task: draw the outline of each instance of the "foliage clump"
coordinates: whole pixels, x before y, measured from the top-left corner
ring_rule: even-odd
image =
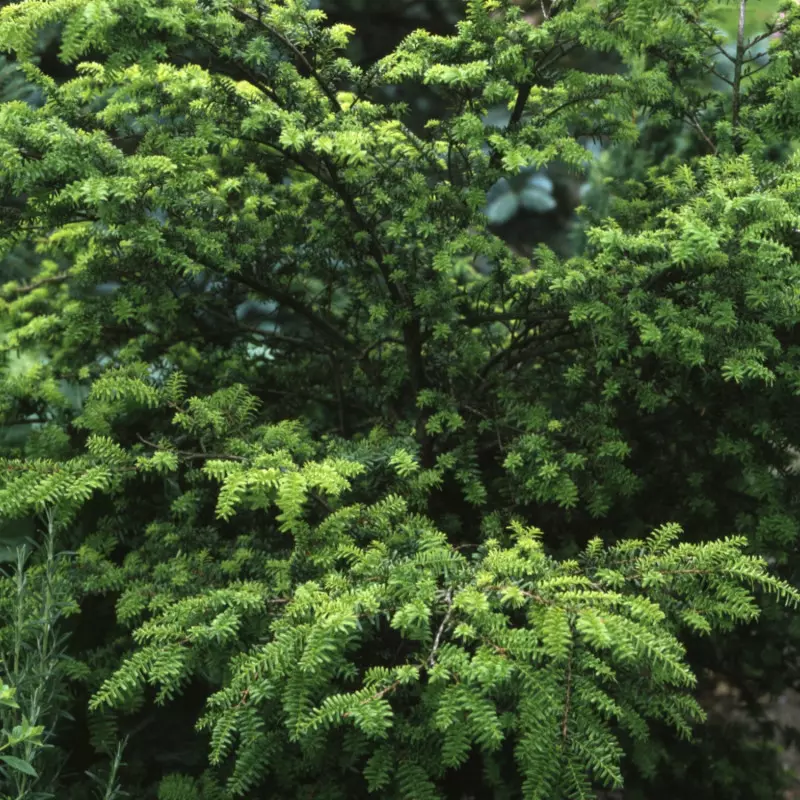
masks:
[[[10,98],[0,105],[0,256],[35,246],[37,256],[0,286],[0,420],[11,434],[0,442],[0,522],[9,553],[43,520],[46,544],[27,568],[24,549],[0,587],[1,613],[20,622],[0,634],[1,651],[18,653],[0,695],[14,720],[16,689],[43,723],[5,731],[3,790],[24,797],[86,798],[86,782],[63,769],[70,721],[94,752],[112,759],[103,797],[118,797],[117,780],[141,797],[397,798],[592,798],[596,788],[622,786],[625,752],[644,775],[655,773],[663,727],[688,738],[705,713],[693,693],[700,670],[724,671],[763,606],[785,665],[782,684],[762,648],[744,648],[748,677],[768,692],[795,679],[798,485],[792,462],[800,442],[796,402],[800,380],[798,229],[800,158],[791,137],[800,119],[797,95],[800,9],[791,2],[765,30],[725,51],[705,0],[564,0],[543,5],[536,24],[509,0],[469,0],[452,36],[418,30],[369,68],[346,57],[353,30],[300,0],[24,0],[0,10],[0,45],[44,102]],[[677,124],[697,149],[619,177],[610,158],[591,167],[597,206],[579,208],[578,252],[567,258],[542,245],[524,256],[492,232],[485,205],[492,186],[555,163],[586,173],[591,139],[604,141],[618,159]],[[384,98],[421,85],[436,98],[436,114],[417,129],[405,103]],[[56,79],[37,60],[37,42],[55,30],[69,77]],[[564,65],[573,49],[613,54],[620,69],[602,72]],[[43,709],[29,676],[47,672],[51,692]],[[498,105],[508,111],[505,125],[486,122]],[[710,72],[723,86],[706,90]]]

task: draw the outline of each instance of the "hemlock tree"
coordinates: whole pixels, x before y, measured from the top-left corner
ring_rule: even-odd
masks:
[[[3,792],[13,797],[84,798],[88,748],[114,756],[103,797],[117,797],[117,778],[134,797],[185,798],[586,798],[622,783],[623,751],[645,775],[654,774],[670,740],[648,738],[664,724],[686,737],[704,714],[692,693],[699,669],[727,674],[731,651],[761,691],[796,681],[796,574],[798,393],[800,159],[789,140],[799,121],[800,10],[793,3],[763,32],[745,39],[746,2],[725,92],[706,89],[722,47],[704,3],[681,0],[573,0],[545,5],[539,26],[504,0],[471,0],[453,37],[416,32],[373,67],[362,71],[343,56],[351,31],[301,2],[240,3],[229,0],[27,0],[0,11],[0,44],[47,101],[39,109],[21,101],[0,104],[0,185],[9,211],[0,224],[3,252],[34,242],[41,260],[36,277],[2,286],[2,423],[27,427],[22,443],[3,443],[0,513],[7,524],[43,524],[45,546],[31,556],[22,549],[2,585],[4,680]],[[668,157],[641,177],[607,181],[604,214],[586,212],[585,248],[567,261],[542,246],[525,259],[486,229],[485,194],[498,179],[556,159],[585,170],[585,137],[601,137],[624,149],[684,121],[699,153],[687,163]],[[384,89],[421,82],[440,98],[436,117],[414,131],[402,105],[377,102]],[[74,77],[58,83],[33,60],[38,36],[55,27]],[[625,73],[601,74],[563,68],[563,57],[576,46],[617,54]],[[770,646],[732,629],[757,618],[765,592]],[[511,111],[506,127],[487,126],[481,119],[498,102]],[[757,797],[769,783],[756,775],[740,796]],[[47,675],[47,717],[34,685]],[[751,53],[769,39],[768,59]]]

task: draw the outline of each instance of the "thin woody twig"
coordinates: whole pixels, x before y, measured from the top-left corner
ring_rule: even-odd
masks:
[[[59,284],[64,282],[68,279],[69,275],[65,273],[47,277],[34,281],[30,283],[10,288],[3,293],[6,298],[16,296],[20,296],[28,294],[43,286]]]
[[[322,77],[300,49],[285,35],[264,21],[263,16],[255,17],[240,8],[232,8],[233,14],[241,19],[256,24],[287,47],[314,79],[337,111],[342,110],[335,91],[323,81]]]
[[[251,460],[250,458],[231,454],[202,452],[195,452],[179,450],[173,450],[161,447],[157,444],[145,438],[137,433],[137,438],[143,443],[157,451],[163,451],[172,452],[186,461],[198,459],[209,460],[221,460],[234,461],[238,463],[245,463]],[[330,513],[334,512],[332,507],[318,492],[310,492],[310,497],[326,511]],[[286,471],[281,466],[280,471]]]
[[[732,106],[732,115],[731,122],[735,131],[739,126],[740,118],[742,68],[746,50],[744,39],[747,0],[740,0],[739,5],[739,10],[737,34],[736,55],[734,66]],[[739,136],[736,132],[737,145],[739,140]]]
[[[705,28],[700,24],[699,20],[692,17],[687,14],[684,19],[694,25],[700,33],[708,39],[711,45],[713,45],[719,52],[723,56],[732,63],[735,63],[735,58],[728,53],[714,37],[713,33]]]
[[[439,648],[444,631],[449,622],[452,615],[452,590],[448,590],[445,596],[445,601],[448,607],[446,614],[436,634],[431,652],[428,659],[428,666],[432,669],[435,665],[435,657],[436,653]]]
[[[398,688],[400,685],[400,681],[395,681],[395,682],[367,698],[360,701],[359,705],[365,705],[371,702],[382,699],[386,695]],[[345,712],[341,715],[346,718],[351,716],[351,712]]]
[[[721,81],[730,86],[733,87],[733,81],[731,80],[716,69],[715,67],[711,66],[708,71],[715,75]]]
[[[688,119],[692,125],[707,143],[715,156],[717,153],[717,149],[714,143],[706,133],[704,129],[703,129],[694,112],[690,112],[688,115]]]
[[[568,732],[568,724],[571,702],[572,656],[570,655],[567,667],[567,673],[566,696],[564,713],[562,723],[562,737],[564,741],[566,741]]]
[[[221,453],[201,453],[188,451],[174,450],[168,450],[149,440],[137,433],[137,437],[141,442],[158,451],[165,451],[172,452],[186,460],[203,459],[212,459],[234,461],[243,463],[249,461],[247,457]]]

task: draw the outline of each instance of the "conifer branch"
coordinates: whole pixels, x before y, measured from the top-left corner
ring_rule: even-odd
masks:
[[[257,327],[238,322],[233,322],[224,314],[213,308],[204,308],[203,312],[208,313],[221,321],[228,323],[231,333],[247,332],[266,340],[291,345],[321,353],[330,353],[330,346],[307,338],[289,336],[275,331],[265,331]],[[194,316],[195,321],[200,325],[202,320]]]
[[[735,86],[733,81],[723,74],[712,65],[709,67],[708,71],[721,81],[731,87]]]
[[[509,129],[515,128],[519,123],[521,119],[532,88],[532,83],[525,83],[519,88],[515,104],[510,117],[508,125]]]
[[[510,344],[493,355],[480,371],[477,392],[479,396],[486,385],[490,375],[498,365],[506,361],[508,366],[518,363],[525,358],[535,358],[572,349],[576,346],[575,333],[562,326],[561,332],[557,330],[548,334],[536,333],[530,336],[517,338]],[[536,342],[543,342],[537,347],[532,347]]]
[[[226,66],[238,74],[240,78],[244,79],[260,90],[267,97],[280,106],[284,103],[271,86],[263,82],[262,77],[243,63],[226,60]],[[211,53],[218,54],[219,50],[218,46],[211,40],[197,32],[195,37],[204,43],[209,49]],[[196,63],[198,61],[178,55],[177,58],[188,63]]]
[[[708,135],[700,123],[695,113],[691,111],[687,113],[687,118],[690,123],[701,136],[708,145],[712,153],[716,155],[717,153],[717,148],[715,144]]]
[[[314,78],[320,88],[330,101],[336,111],[340,113],[342,109],[338,99],[335,90],[330,87],[300,49],[287,37],[278,30],[264,21],[263,16],[255,17],[242,9],[232,6],[231,10],[234,15],[259,27],[290,50],[294,56],[310,76]]]
[[[766,69],[771,66],[771,62],[768,62],[753,69],[748,70],[743,73],[743,78],[750,78]]]
[[[567,672],[565,692],[565,704],[561,727],[562,735],[562,741],[566,743],[568,736],[568,725],[570,712],[572,688],[572,668],[573,656],[571,652],[567,664]]]
[[[698,32],[705,37],[708,41],[718,52],[721,55],[735,65],[735,57],[731,56],[720,43],[716,41],[712,32],[706,29],[702,22],[696,17],[694,17],[687,13],[683,13],[683,19],[693,25]]]
[[[20,284],[5,290],[3,294],[7,298],[17,297],[26,295],[44,286],[61,284],[68,280],[70,276],[68,272],[59,274],[38,279],[26,284]]]
[[[788,27],[788,22],[777,23],[771,22],[767,24],[767,29],[765,32],[754,37],[749,41],[746,49],[748,49],[754,45],[759,43],[764,40],[773,36],[778,33],[782,33],[786,31]],[[758,54],[752,58],[758,58],[763,56],[763,54]]]
[[[241,463],[247,463],[253,459],[243,456],[239,456],[227,453],[185,451],[161,446],[149,440],[137,433],[137,438],[144,444],[156,451],[164,451],[173,453],[183,459],[188,461],[195,460],[214,460],[233,461]]]
[[[277,288],[273,285],[264,283],[241,272],[233,273],[217,271],[222,275],[251,289],[262,298],[275,300],[304,318],[315,328],[326,335],[339,346],[349,351],[355,350],[356,345],[344,334],[326,320],[289,293]]]
[[[741,139],[739,128],[740,121],[742,67],[746,52],[744,37],[745,31],[747,0],[739,0],[739,7],[736,46],[736,55],[734,65],[734,71],[732,91],[732,116],[731,123],[734,130],[735,139],[737,146]]]
[[[368,235],[368,249],[377,266],[392,299],[400,306],[404,306],[411,318],[402,325],[403,334],[409,371],[411,393],[415,399],[426,384],[425,368],[422,351],[423,345],[423,337],[419,321],[416,316],[413,301],[403,283],[393,281],[386,259],[382,244],[374,229],[366,221],[356,205],[355,201],[342,180],[335,165],[328,158],[324,160],[330,179],[330,185],[344,205],[349,216],[359,230]],[[428,414],[423,408],[417,416],[416,435],[421,444],[423,465],[427,467],[432,465],[431,439],[424,428]]]

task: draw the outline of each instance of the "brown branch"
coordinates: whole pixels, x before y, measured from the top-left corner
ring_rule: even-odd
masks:
[[[522,589],[515,584],[512,584],[515,589],[519,590],[522,595],[531,599],[542,605],[552,606],[553,602],[547,600],[537,593]],[[499,592],[506,591],[509,587],[507,586],[491,586],[486,590],[491,591]]]
[[[263,83],[259,75],[243,64],[230,61],[224,62],[242,75],[245,78],[276,103],[281,105],[281,101],[279,97],[269,85]],[[201,35],[195,29],[194,36],[208,46],[212,52],[218,54],[220,50],[213,41]],[[187,63],[191,63],[198,64],[197,60],[190,59],[183,56],[175,56]],[[200,66],[206,66],[201,63]]]
[[[706,133],[702,126],[697,118],[697,110],[691,110],[686,112],[687,120],[697,131],[711,148],[713,153],[717,154],[717,149],[715,144]],[[682,92],[688,101],[688,93],[680,79],[676,70],[670,66],[669,73],[671,78]],[[716,72],[712,66],[711,71],[724,81],[730,83],[728,79]],[[660,54],[663,59],[667,60],[666,54]]]
[[[772,65],[772,62],[768,62],[748,71],[743,74],[743,79],[749,78],[760,72],[768,67]]]
[[[212,459],[234,461],[242,463],[252,460],[247,457],[221,453],[210,453],[204,452],[200,453],[196,452],[177,450],[161,447],[157,444],[143,437],[141,434],[137,433],[137,438],[143,443],[159,452],[171,452],[186,460],[204,459],[208,460]]]
[[[306,348],[319,352],[327,353],[331,350],[323,344],[305,338],[288,336],[280,333],[269,331],[264,331],[257,327],[241,323],[233,323],[227,316],[216,309],[212,308],[205,308],[204,311],[221,320],[229,324],[231,332],[245,331],[261,337],[265,339]],[[195,316],[195,321],[200,322]]]
[[[733,63],[735,63],[735,58],[728,53],[716,40],[712,32],[707,30],[697,18],[692,17],[687,14],[684,14],[684,19],[696,27],[699,32],[709,40],[710,44],[716,48],[719,52],[723,56]]]
[[[508,123],[508,128],[510,129],[516,126],[521,119],[523,114],[525,105],[530,95],[532,87],[532,83],[523,84],[519,89],[515,105]]]
[[[561,59],[580,46],[581,42],[578,39],[561,43],[561,51],[557,54],[550,61],[546,61],[547,56],[556,48],[553,48],[545,54],[540,64],[536,68],[534,75],[537,76],[543,73],[557,63]],[[608,24],[614,21],[615,15],[609,18]]]
[[[734,86],[734,82],[730,79],[718,71],[715,67],[711,66],[708,71],[715,75],[718,79],[722,81],[728,85],[732,87]]]
[[[62,273],[61,274],[40,279],[27,284],[17,286],[5,291],[4,294],[5,298],[25,295],[29,294],[37,289],[47,285],[51,285],[60,284],[68,280],[70,274]]]
[[[231,9],[233,14],[243,20],[249,21],[262,29],[289,49],[316,82],[338,112],[342,110],[335,91],[325,83],[318,71],[308,60],[303,52],[287,37],[260,18],[255,17],[243,10],[235,7]]]
[[[510,362],[510,366],[520,362],[521,358],[526,356],[532,358],[538,357],[568,350],[574,346],[574,342],[568,341],[558,341],[567,337],[573,337],[573,333],[562,328],[562,332],[556,331],[549,335],[537,334],[528,338],[522,337],[498,352],[485,364],[479,375],[480,381],[477,390],[478,395],[487,384],[490,372],[505,359],[516,353],[516,358]],[[542,339],[550,340],[534,348],[529,347]]]
[[[704,129],[703,129],[694,112],[689,112],[688,116],[688,120],[710,147],[715,156],[717,153],[717,149],[714,143],[706,133]]]
[[[423,338],[420,322],[414,315],[414,303],[404,284],[393,282],[381,241],[372,226],[366,221],[356,205],[354,199],[340,177],[336,165],[327,157],[323,161],[330,177],[328,185],[342,201],[349,216],[358,229],[368,235],[368,252],[375,262],[382,277],[393,302],[405,307],[412,318],[402,326],[403,340],[405,345],[411,391],[415,399],[427,383],[422,352]],[[432,466],[431,440],[425,429],[427,412],[423,410],[417,417],[416,434],[422,449],[421,461],[424,467]]]
[[[532,315],[523,310],[519,312],[503,312],[483,314],[466,310],[463,314],[464,321],[469,325],[473,327],[486,323],[503,322],[525,322],[532,326],[539,325],[544,323],[567,320],[569,316],[567,312],[554,312],[542,315]]]
[[[516,101],[506,128],[510,131],[518,126],[524,113],[525,106],[538,76],[543,72],[578,46],[579,42],[575,40],[570,40],[562,43],[555,43],[552,48],[542,55],[540,63],[534,70],[530,79],[519,86]],[[497,166],[501,160],[500,152],[494,149],[491,159],[491,166]],[[547,61],[548,56],[560,47],[560,50],[552,60]]]
[[[434,153],[426,152],[426,146],[431,149],[430,143],[418,136],[410,129],[406,125],[401,122],[400,128],[412,144],[417,150],[428,162],[432,166],[444,174],[449,173],[449,164],[438,159]]]
[[[394,683],[377,692],[371,696],[360,701],[359,705],[365,705],[371,702],[382,699],[386,695],[395,690],[401,685],[399,680],[394,682]],[[341,715],[346,718],[351,716],[351,712],[345,712]]]
[[[371,351],[384,344],[395,344],[404,345],[403,341],[394,337],[384,337],[376,341],[369,345],[359,354],[358,359],[361,360],[365,360]]]
[[[651,571],[664,575],[687,575],[691,574],[696,575],[706,575],[715,574],[716,570],[702,569],[694,569],[688,568],[686,569],[674,569],[670,570],[660,569],[655,569]],[[627,576],[629,579],[636,580],[642,579],[643,575],[638,573],[634,573]]]
[[[734,64],[733,91],[732,102],[732,117],[731,122],[735,132],[739,126],[741,105],[741,83],[742,67],[746,49],[744,39],[747,0],[739,0],[739,11],[737,35],[736,58]],[[735,136],[737,148],[740,138],[737,132]]]
[[[773,36],[775,34],[784,32],[788,27],[788,23],[776,23],[767,23],[767,31],[754,38],[748,42],[747,49],[769,37]]]
[[[448,590],[445,596],[445,601],[447,605],[447,611],[435,636],[431,652],[428,659],[428,666],[431,670],[435,665],[435,656],[440,645],[441,639],[445,629],[449,622],[452,615],[452,590]]]
[[[327,335],[346,350],[352,351],[357,347],[342,332],[290,294],[273,286],[262,283],[256,279],[240,273],[221,272],[223,275],[233,281],[241,283],[262,296],[270,297],[306,319],[311,325]],[[213,270],[219,274],[219,270]]]
[[[31,417],[20,419],[16,419],[8,420],[3,423],[3,427],[7,429],[13,426],[35,424],[45,424],[49,421],[47,419],[37,415]]]

